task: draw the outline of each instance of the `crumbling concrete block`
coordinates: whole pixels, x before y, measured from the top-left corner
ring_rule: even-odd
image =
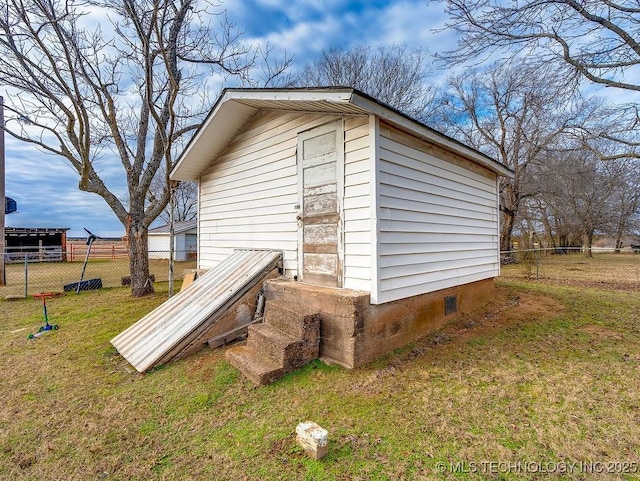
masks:
[[[328,451],[328,434],[327,430],[321,427],[317,423],[310,421],[302,422],[296,427],[297,441],[304,449],[307,454],[313,459],[319,460],[325,457]]]

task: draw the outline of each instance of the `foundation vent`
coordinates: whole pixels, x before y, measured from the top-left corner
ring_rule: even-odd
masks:
[[[445,310],[445,315],[453,314],[453,313],[457,312],[457,296],[447,296],[444,298]]]

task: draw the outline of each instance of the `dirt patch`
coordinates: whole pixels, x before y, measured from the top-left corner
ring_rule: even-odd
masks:
[[[449,349],[453,351],[458,346],[477,338],[485,338],[506,329],[512,329],[517,326],[525,323],[546,321],[556,316],[566,308],[558,299],[538,294],[523,292],[515,292],[509,288],[497,287],[495,299],[482,308],[454,319],[438,331],[423,337],[417,340],[414,347],[400,354],[395,354],[385,367],[374,371],[359,382],[353,389],[365,392],[383,378],[396,375],[398,371],[402,370],[411,360],[435,351],[437,349]]]
[[[599,338],[618,339],[622,339],[623,337],[621,334],[614,331],[606,328],[602,326],[594,325],[589,325],[581,328],[580,331],[585,332],[594,337]]]
[[[466,315],[461,316],[454,320],[436,333],[421,340],[419,343],[434,346],[447,343],[454,345],[464,343],[474,338],[486,337],[493,333],[525,323],[544,321],[552,318],[565,309],[564,305],[557,299],[539,294],[535,294],[524,292],[515,293],[511,290],[506,288],[497,288],[495,299],[482,308]]]
[[[30,467],[37,462],[36,457],[32,455],[16,454],[13,459],[14,463],[22,470],[24,470]]]

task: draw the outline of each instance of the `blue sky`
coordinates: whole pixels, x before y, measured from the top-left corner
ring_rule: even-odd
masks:
[[[431,52],[454,45],[452,34],[447,33],[435,35],[431,29],[441,27],[446,18],[441,4],[430,5],[424,0],[391,1],[371,0],[348,1],[336,0],[235,0],[224,3],[229,19],[245,32],[245,40],[253,44],[269,42],[277,50],[294,56],[296,67],[301,67],[318,56],[323,50],[336,47],[349,47],[363,42],[374,47],[396,43],[404,43],[428,48]],[[83,226],[100,236],[122,236],[125,230],[101,197],[78,190],[78,174],[59,157],[41,152],[33,146],[19,142],[7,135],[5,139],[6,149],[6,195],[17,201],[18,212],[6,216],[6,225],[14,227],[69,227],[69,236],[84,236]],[[111,164],[107,160],[100,168],[109,176],[107,184],[125,196],[124,176],[118,160],[114,159]]]

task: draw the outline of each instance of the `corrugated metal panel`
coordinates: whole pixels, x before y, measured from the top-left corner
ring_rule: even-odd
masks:
[[[117,351],[140,372],[144,372],[153,367],[168,361],[185,347],[194,341],[215,313],[228,308],[231,300],[257,283],[281,261],[282,256],[281,252],[264,250],[238,250],[199,278],[191,285],[161,305],[110,341]]]

